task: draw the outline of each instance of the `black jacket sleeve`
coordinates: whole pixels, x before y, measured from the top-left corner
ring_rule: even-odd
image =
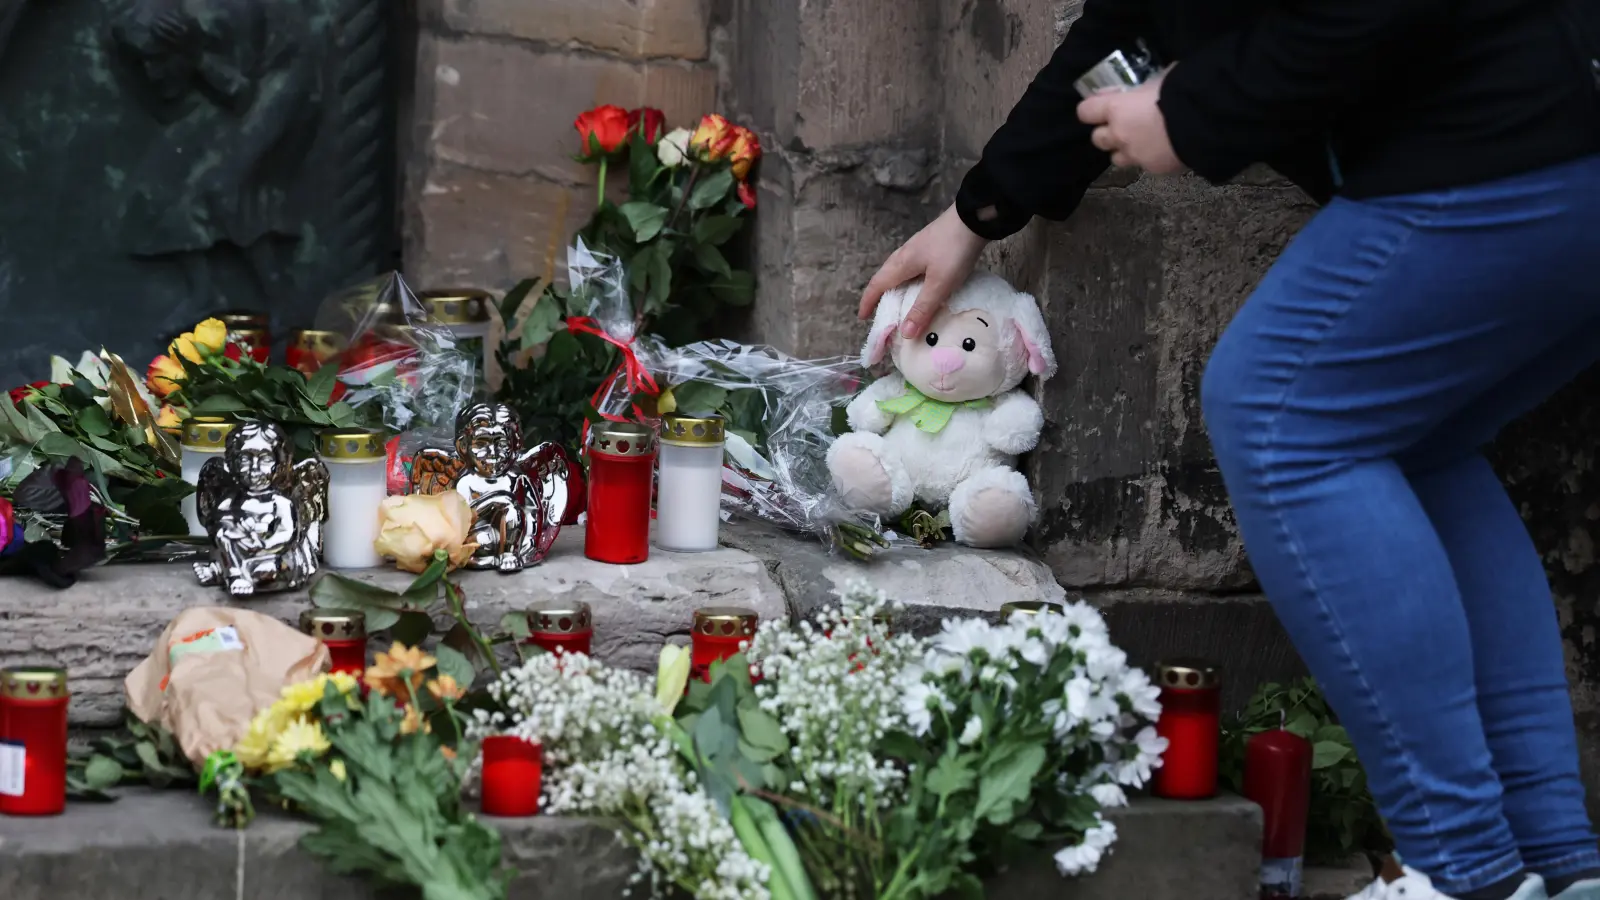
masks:
[[[984,238],[997,241],[1022,229],[1035,214],[1051,220],[1065,219],[1075,209],[1090,184],[1109,166],[1109,155],[1090,144],[1090,128],[1077,121],[1076,108],[1081,99],[1072,83],[1116,49],[1132,52],[1149,27],[1149,0],[1086,0],[1080,18],[1071,26],[1066,37],[984,149],[981,161],[968,172],[957,194],[956,210],[967,227]]]
[[[1252,163],[1266,160],[1328,133],[1334,118],[1372,90],[1380,89],[1406,51],[1407,38],[1449,27],[1449,0],[1291,0],[1267,11],[1251,23],[1185,56],[1166,78],[1161,89],[1160,105],[1174,150],[1182,163],[1213,182],[1226,182]]]

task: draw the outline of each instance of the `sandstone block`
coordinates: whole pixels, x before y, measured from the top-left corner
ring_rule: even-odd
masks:
[[[706,58],[709,19],[708,0],[511,0],[442,0],[439,20],[450,30],[466,33],[505,36],[560,46],[571,43],[639,59],[665,57],[698,60]]]
[[[809,149],[826,149],[883,142],[926,147],[935,147],[939,130],[938,97],[941,81],[938,17],[926,2],[894,3],[879,0],[838,0],[806,9],[798,21],[799,55],[795,87],[796,138]]]
[[[196,606],[235,606],[251,609],[293,624],[310,601],[304,592],[278,593],[235,602],[219,589],[200,587],[186,565],[124,565],[96,569],[71,589],[47,593],[35,584],[16,579],[0,580],[0,665],[51,664],[69,668],[74,696],[70,714],[74,727],[105,727],[120,723],[124,678],[154,647],[161,630],[182,610]],[[591,604],[595,624],[594,656],[611,664],[653,671],[661,644],[669,639],[686,642],[695,608],[712,605],[749,607],[765,619],[786,617],[785,598],[759,559],[738,550],[724,549],[701,554],[675,554],[654,550],[648,562],[634,566],[601,565],[582,556],[582,531],[568,528],[544,565],[513,575],[473,571],[459,574],[471,619],[481,628],[494,628],[503,615],[542,600],[577,600]],[[412,577],[388,568],[349,573],[364,580],[400,589]]]
[[[943,79],[943,134],[946,153],[975,159],[1053,52],[1058,42],[1052,23],[1060,0],[941,0],[944,25],[943,72],[961,75]]]
[[[479,38],[453,38],[424,34],[419,52],[417,101],[423,105],[412,140],[419,142],[412,153],[475,168],[513,175],[535,174],[547,180],[565,184],[592,183],[596,170],[571,159],[582,148],[572,125],[579,112],[607,102],[631,109],[645,104],[661,108],[672,125],[692,126],[703,114],[715,110],[716,74],[712,68],[671,62],[639,63],[585,54],[573,54]]]

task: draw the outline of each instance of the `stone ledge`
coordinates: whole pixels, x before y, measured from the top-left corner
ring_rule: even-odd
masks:
[[[311,826],[283,816],[265,815],[243,833],[219,829],[210,822],[207,803],[187,793],[130,791],[117,803],[73,805],[65,816],[36,820],[0,817],[0,896],[12,900],[192,900],[360,900],[379,896],[358,880],[330,875],[295,843]],[[1142,799],[1113,815],[1119,830],[1118,844],[1097,875],[1065,882],[1045,859],[1000,875],[989,884],[988,896],[1013,898],[1054,896],[1080,900],[1244,900],[1255,897],[1261,820],[1258,806],[1233,796],[1194,804]],[[587,820],[536,817],[516,820],[491,820],[505,835],[505,860],[519,871],[510,900],[597,900],[620,897],[634,868],[633,856],[603,825]]]

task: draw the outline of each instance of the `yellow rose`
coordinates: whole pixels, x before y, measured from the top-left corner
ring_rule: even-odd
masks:
[[[716,162],[725,159],[731,152],[736,135],[731,124],[722,116],[714,114],[704,116],[690,139],[689,145],[702,162]]]
[[[731,170],[738,181],[745,181],[754,163],[760,159],[762,151],[758,137],[750,130],[734,125],[734,139],[728,156],[732,163]]]
[[[474,516],[469,504],[455,491],[432,495],[398,495],[385,498],[379,508],[380,534],[373,544],[378,555],[394,559],[401,570],[421,574],[431,563],[436,550],[447,552],[449,568],[453,570],[467,562],[477,548],[477,544],[468,540]]]
[[[169,405],[162,405],[155,419],[155,424],[158,428],[167,429],[174,429],[180,427],[182,423],[182,418],[177,410]]]
[[[179,356],[194,363],[204,362],[206,357],[222,352],[227,342],[227,330],[225,324],[219,319],[209,318],[196,325],[194,331],[182,334],[169,345],[168,354],[175,357]]]

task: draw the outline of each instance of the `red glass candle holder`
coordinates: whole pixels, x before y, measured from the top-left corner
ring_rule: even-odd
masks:
[[[288,366],[308,375],[313,374],[331,360],[336,360],[345,345],[345,338],[339,332],[310,329],[298,329],[291,332],[285,353],[285,361]]]
[[[706,607],[695,611],[691,639],[691,679],[709,683],[711,679],[710,667],[714,662],[726,660],[743,651],[742,645],[754,639],[758,623],[758,615],[749,609],[734,607]]]
[[[482,743],[481,811],[484,815],[500,817],[526,817],[537,814],[542,787],[542,745],[509,734],[486,737]]]
[[[221,313],[216,317],[226,325],[228,342],[237,344],[257,362],[266,363],[270,359],[271,345],[268,315],[247,311],[234,310]]]
[[[530,634],[523,644],[537,646],[551,653],[580,653],[590,656],[593,632],[591,611],[588,603],[548,601],[530,607],[527,612]]]
[[[617,564],[636,564],[648,559],[652,487],[656,451],[654,434],[648,427],[633,423],[606,421],[592,426],[587,452],[589,463],[586,512],[585,556],[596,561]]]
[[[367,637],[364,614],[356,610],[324,609],[311,609],[301,612],[300,627],[303,632],[317,638],[328,648],[332,661],[331,672],[351,674],[360,679],[367,666]]]
[[[0,671],[0,814],[19,816],[44,816],[61,814],[65,809],[68,717],[69,696],[66,670],[50,668],[13,668]]]
[[[1161,767],[1155,771],[1150,791],[1157,796],[1171,799],[1190,800],[1210,798],[1217,792],[1220,733],[1220,673],[1213,664],[1196,660],[1179,660],[1158,664],[1156,682],[1160,686],[1162,710],[1156,726],[1158,734],[1169,742]]]
[[[1307,833],[1312,769],[1313,748],[1309,741],[1285,730],[1280,729],[1255,734],[1247,743],[1244,773],[1244,795],[1262,807],[1264,821],[1260,895],[1263,900],[1293,900],[1301,895],[1304,851]]]

